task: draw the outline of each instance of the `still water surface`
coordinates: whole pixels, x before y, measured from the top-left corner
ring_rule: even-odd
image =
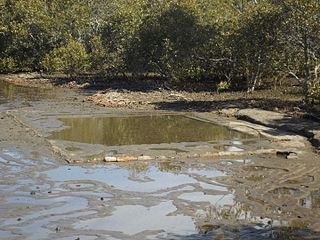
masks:
[[[110,146],[123,145],[152,144],[186,142],[211,141],[232,140],[248,138],[248,135],[231,130],[225,127],[179,115],[155,115],[153,116],[115,117],[95,117],[65,118],[59,119],[68,127],[58,132],[53,132],[50,138],[92,144],[102,144]]]

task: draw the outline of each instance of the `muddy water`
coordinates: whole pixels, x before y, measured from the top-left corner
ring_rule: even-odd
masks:
[[[17,86],[13,84],[9,83],[6,82],[0,79],[0,110],[8,109],[12,109],[16,107],[29,106],[28,102],[31,101],[38,101],[44,99],[52,98],[55,96],[55,92],[43,89],[29,87]]]
[[[39,136],[34,136],[17,123],[12,123],[7,126],[10,130],[7,137],[0,136],[0,239],[108,239],[112,240],[147,239],[289,239],[320,239],[318,234],[307,229],[316,229],[319,216],[319,165],[308,156],[305,162],[262,156],[250,159],[245,159],[216,161],[185,159],[174,161],[159,161],[118,164],[83,165],[66,165]],[[10,99],[2,95],[17,111],[26,107],[19,102],[23,101],[29,106],[26,111],[35,111],[40,105],[35,105],[34,100],[27,97]],[[242,137],[231,132],[223,136],[233,139]],[[38,111],[48,111],[43,97],[43,107]],[[15,134],[15,128],[18,132],[16,140],[9,137]],[[210,138],[219,131],[213,129]],[[60,105],[59,110],[64,111],[64,105]],[[51,106],[62,104],[58,101]],[[87,110],[82,105],[80,111]],[[5,120],[1,120],[1,124],[7,124]],[[234,152],[242,149],[234,148]]]
[[[94,144],[102,144],[110,146],[119,145],[154,144],[166,143],[185,142],[211,141],[226,140],[233,140],[246,138],[248,135],[233,131],[225,127],[196,120],[185,116],[164,115],[156,115],[152,116],[118,117],[62,118],[60,120],[68,127],[61,131],[52,133],[51,139],[55,139]]]
[[[180,163],[140,163],[128,165],[112,165],[87,167],[73,166],[60,166],[52,163],[52,160],[45,156],[34,158],[37,154],[33,153],[22,152],[16,149],[2,149],[0,156],[1,162],[1,198],[2,204],[0,221],[1,237],[17,237],[22,234],[24,239],[47,239],[73,237],[81,236],[81,240],[102,236],[107,239],[151,239],[170,234],[177,235],[188,235],[197,233],[194,217],[198,208],[192,207],[193,203],[197,205],[233,203],[233,199],[224,200],[224,196],[230,196],[229,188],[216,184],[207,184],[206,180],[226,175],[225,173],[215,170],[211,171],[203,165],[196,167]],[[185,213],[184,207],[194,208],[191,213]],[[208,195],[200,197],[198,192],[208,191]],[[182,167],[180,171],[176,171],[178,166]],[[206,184],[207,190],[200,185]]]
[[[227,219],[235,221],[244,221],[258,227],[236,230],[240,231],[249,231],[252,236],[259,236],[261,229],[268,228],[269,218],[254,217],[249,209],[237,202],[233,190],[225,184],[219,183],[221,179],[228,178],[228,174],[222,170],[216,170],[223,167],[224,163],[200,162],[140,162],[128,164],[85,166],[60,165],[48,156],[41,156],[36,152],[30,152],[26,149],[8,148],[1,150],[0,156],[1,162],[1,199],[0,236],[4,238],[21,239],[167,239],[211,239],[219,233],[209,232],[217,228],[224,229],[218,225],[204,224],[207,219],[216,217],[224,220],[223,211],[229,210]],[[232,237],[232,230],[223,229]],[[280,221],[273,224],[281,226]],[[265,234],[272,230],[263,230]],[[243,164],[235,161],[234,164]]]
[[[0,80],[0,99],[4,102],[9,102],[14,100],[18,98],[27,100],[32,101],[40,100],[48,97],[54,95],[54,92],[49,90],[30,87],[16,86],[18,85],[11,84],[6,82],[2,80]]]

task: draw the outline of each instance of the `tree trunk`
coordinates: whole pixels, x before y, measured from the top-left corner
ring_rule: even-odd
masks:
[[[305,77],[303,85],[304,99],[306,103],[308,100],[308,86],[310,74],[309,71],[309,64],[308,41],[307,34],[305,33],[303,38],[304,50],[304,63],[305,73]]]

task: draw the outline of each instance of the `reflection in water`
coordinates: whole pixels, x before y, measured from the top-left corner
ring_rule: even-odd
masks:
[[[158,167],[160,171],[167,172],[171,172],[177,174],[182,171],[182,165],[183,163],[168,161],[162,161],[158,163]]]
[[[187,162],[177,161],[124,163],[115,165],[79,166],[60,166],[55,162],[34,152],[27,155],[23,152],[3,149],[0,153],[0,167],[2,171],[0,178],[1,186],[0,190],[2,203],[0,211],[0,238],[7,238],[21,236],[26,239],[90,239],[98,234],[101,239],[177,239],[181,240],[240,239],[304,239],[302,235],[318,236],[314,233],[308,233],[306,221],[279,221],[268,218],[260,218],[254,210],[252,206],[237,202],[233,192],[216,181],[229,176],[224,172],[217,170],[218,165],[213,162]],[[307,200],[306,207],[318,208],[319,204],[319,191],[314,191]],[[297,234],[298,238],[288,238]],[[278,218],[273,213],[270,217]],[[277,194],[283,194],[278,189]],[[284,195],[289,198],[285,190]],[[297,232],[297,228],[304,229]]]
[[[93,144],[103,144],[111,146],[118,145],[153,144],[183,142],[210,141],[230,140],[246,138],[248,135],[234,131],[222,126],[200,121],[183,116],[165,116],[146,116],[124,117],[102,117],[80,118],[64,118],[60,119],[63,123],[70,127],[58,132],[53,132],[50,138]]]
[[[147,230],[150,231],[155,231],[159,232],[159,230],[174,234],[183,234],[187,235],[195,233],[195,226],[193,220],[188,216],[178,215],[174,216],[169,214],[177,210],[172,201],[166,201],[168,202],[163,202],[156,206],[150,207],[146,207],[138,205],[132,205],[116,207],[111,216],[109,216],[102,218],[98,218],[82,221],[74,227],[81,229],[100,230],[118,231],[128,235],[134,235]]]
[[[0,80],[0,104],[6,102],[14,101],[15,99],[20,98],[26,99],[32,101],[40,100],[41,99],[49,96],[49,91],[44,89],[36,88],[29,87],[19,86]],[[50,94],[51,98],[54,93],[51,89]]]
[[[47,172],[47,174],[51,180],[58,181],[63,181],[88,180],[100,182],[124,191],[147,192],[154,192],[159,191],[164,188],[170,188],[185,184],[192,184],[198,182],[190,176],[183,174],[176,174],[164,172],[159,172],[158,168],[154,166],[149,167],[147,172],[138,175],[144,181],[145,176],[150,176],[152,180],[147,182],[143,181],[139,181],[135,181],[130,178],[132,175],[132,171],[126,168],[119,167],[115,166],[107,166],[96,168],[84,168],[76,166],[69,167],[67,166],[63,166]]]

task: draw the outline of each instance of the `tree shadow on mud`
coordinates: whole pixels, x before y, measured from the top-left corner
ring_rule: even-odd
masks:
[[[43,78],[49,79],[52,84],[56,86],[60,86],[67,85],[71,83],[79,84],[87,84],[83,89],[96,90],[105,90],[124,91],[143,92],[158,91],[167,90],[184,91],[189,93],[214,92],[216,91],[215,85],[215,81],[205,79],[201,81],[189,81],[185,83],[172,83],[166,78],[158,74],[154,73],[146,73],[140,74],[129,73],[125,74],[112,75],[108,76],[103,76],[91,74],[79,76],[72,78],[68,76],[60,75],[43,75],[40,77],[34,77],[33,80],[39,80]],[[236,91],[241,91],[244,89],[239,87]]]
[[[266,126],[272,128],[264,132],[266,132],[266,133],[277,136],[290,135],[295,136],[300,135],[307,138],[312,145],[317,148],[319,148],[320,146],[320,140],[319,136],[314,133],[320,131],[320,121],[315,119],[312,120],[312,121],[307,118],[306,119],[297,117],[292,117],[291,119],[275,120],[268,125]]]
[[[96,90],[103,90],[126,91],[136,91],[143,92],[158,91],[165,88],[166,84],[164,79],[158,76],[145,75],[135,76],[131,76],[131,74],[126,75],[116,76],[111,76],[87,75],[79,76],[75,78],[72,78],[68,76],[43,76],[48,79],[55,86],[62,86],[71,84],[80,85],[84,85],[81,89]]]
[[[274,110],[274,108],[288,109],[292,109],[298,106],[301,102],[297,100],[285,100],[274,98],[240,98],[233,99],[229,100],[220,100],[198,101],[189,101],[159,102],[155,103],[156,109],[161,110],[171,111],[192,112],[207,112],[224,109],[233,108],[243,109],[248,108],[257,108],[265,110]]]

